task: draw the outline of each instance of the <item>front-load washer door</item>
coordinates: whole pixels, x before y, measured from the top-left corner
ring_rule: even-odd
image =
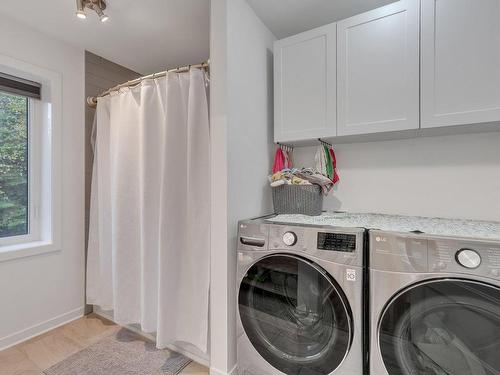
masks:
[[[241,283],[239,293],[239,314],[245,333],[254,347],[267,362],[277,369],[286,374],[314,375],[329,374],[338,368],[350,349],[353,332],[351,311],[344,295],[336,282],[321,268],[308,260],[292,255],[279,254],[266,257],[255,263],[247,272]]]
[[[473,281],[454,279],[434,280],[415,285],[396,296],[387,306],[380,320],[379,333],[380,354],[390,375],[500,375],[500,288]]]

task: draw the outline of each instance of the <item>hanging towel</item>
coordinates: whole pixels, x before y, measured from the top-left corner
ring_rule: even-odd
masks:
[[[281,149],[283,150],[282,151],[284,158],[284,167],[285,169],[289,169],[290,168],[289,163],[289,157],[288,152],[289,151]]]
[[[333,170],[333,176],[332,180],[335,185],[339,180],[340,179],[337,172],[337,165],[336,156],[333,148],[332,146],[329,150],[329,151],[331,158]]]
[[[330,152],[329,147],[325,146],[323,146],[324,148],[325,157],[326,161],[326,176],[332,180],[333,180],[333,167],[332,160]]]
[[[278,172],[284,169],[285,167],[285,158],[282,149],[279,147],[278,147],[275,155],[273,167],[272,172],[273,170],[273,174]]]
[[[326,157],[324,148],[321,144],[317,149],[315,157],[316,167],[317,172],[327,176],[326,161]]]
[[[288,168],[291,169],[293,168],[293,149],[291,149],[291,150],[287,152],[288,156],[288,164],[289,164]]]

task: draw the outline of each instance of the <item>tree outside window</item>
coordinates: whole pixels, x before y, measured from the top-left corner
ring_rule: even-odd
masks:
[[[29,230],[28,223],[29,212],[28,185],[28,117],[29,101],[27,97],[9,94],[0,91],[0,238],[27,234]]]

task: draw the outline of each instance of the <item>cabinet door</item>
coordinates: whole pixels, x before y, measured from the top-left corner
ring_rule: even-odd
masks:
[[[331,24],[292,37],[277,41],[274,47],[274,56],[275,118],[275,127],[274,137],[276,142],[286,142],[310,139],[321,137],[330,137],[336,135],[336,24]]]
[[[337,134],[340,136],[412,129],[419,129],[419,13],[420,9],[419,0],[403,0],[338,22],[338,121]]]
[[[427,128],[433,127],[491,122],[500,120],[500,0],[422,0],[422,34],[421,49],[422,53],[421,84],[422,127]]]

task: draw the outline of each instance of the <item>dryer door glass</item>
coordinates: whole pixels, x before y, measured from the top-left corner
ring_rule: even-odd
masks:
[[[389,374],[408,375],[500,375],[500,289],[489,285],[467,280],[447,279],[422,283],[408,289],[392,300],[384,312],[380,323],[379,340],[381,354]]]
[[[338,367],[347,354],[350,347],[352,336],[352,315],[346,299],[336,282],[320,267],[304,259],[290,255],[277,255],[264,258],[251,267],[241,282],[239,293],[239,314],[246,334],[255,348],[266,361],[285,374],[317,375],[331,373]]]

